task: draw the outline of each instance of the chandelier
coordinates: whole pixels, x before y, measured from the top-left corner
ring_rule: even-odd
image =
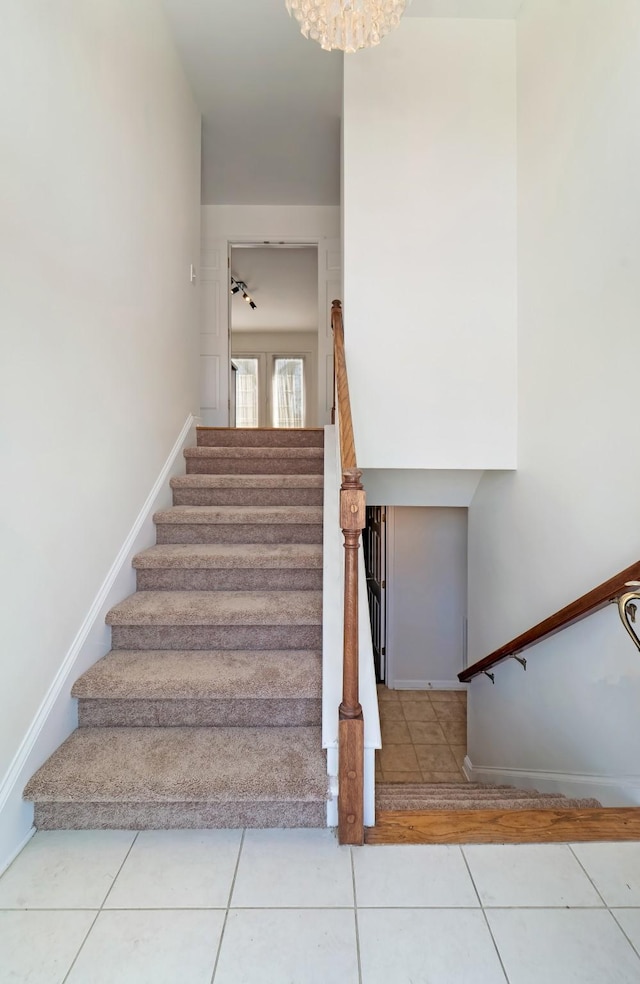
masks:
[[[398,25],[408,0],[286,0],[287,9],[300,25],[301,33],[306,37],[319,43],[324,50],[341,50],[350,54],[362,48],[375,46]]]

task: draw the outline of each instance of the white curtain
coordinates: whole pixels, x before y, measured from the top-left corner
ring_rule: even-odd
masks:
[[[237,367],[236,378],[236,427],[258,427],[258,359],[254,358],[241,359],[233,358]]]
[[[304,426],[304,398],[303,375],[303,360],[299,358],[275,358],[274,363],[273,394],[274,398],[274,426],[286,428],[299,428]]]

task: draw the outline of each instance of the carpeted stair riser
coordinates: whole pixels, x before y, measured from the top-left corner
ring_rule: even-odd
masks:
[[[235,543],[239,544],[260,543],[282,544],[287,543],[322,543],[322,524],[310,524],[277,523],[269,524],[219,524],[185,523],[177,524],[159,522],[157,526],[157,544],[180,543]]]
[[[300,801],[283,802],[225,802],[220,804],[178,803],[168,805],[143,802],[139,804],[115,801],[111,803],[81,804],[72,801],[46,804],[35,803],[34,823],[37,830],[68,829],[124,829],[131,830],[249,828],[320,828],[326,826],[326,804]]]
[[[596,808],[602,806],[596,799],[571,799],[558,793],[541,793],[536,790],[490,784],[466,783],[399,783],[377,782],[376,787],[376,809],[380,811],[487,810],[576,809]]]
[[[265,625],[163,626],[112,626],[112,649],[203,650],[217,649],[224,650],[250,649],[254,650],[299,649],[319,649],[322,645],[322,627],[318,625]]]
[[[292,727],[322,725],[322,701],[318,699],[218,699],[210,700],[188,699],[149,700],[105,699],[90,700],[80,699],[78,703],[79,727],[254,727],[271,726]]]
[[[137,572],[137,587],[139,591],[167,590],[224,591],[284,591],[309,590],[322,592],[322,549],[320,544],[199,544],[156,544],[133,558],[133,565]]]
[[[173,489],[173,502],[175,506],[185,505],[274,506],[284,505],[289,506],[323,506],[323,488],[247,488],[241,489],[213,487],[182,487]]]
[[[197,428],[197,446],[202,447],[275,447],[311,447],[322,448],[324,444],[324,432],[322,428],[310,429],[226,428]]]
[[[324,454],[322,448],[291,448],[279,447],[257,448],[231,447],[197,447],[184,450],[187,474],[256,475],[322,475],[324,471]]]
[[[487,799],[477,800],[470,797],[466,799],[442,799],[432,800],[428,798],[419,798],[415,799],[403,798],[401,804],[376,800],[376,806],[378,810],[404,810],[408,811],[455,810],[506,810],[511,811],[541,809],[585,809],[602,806],[599,802],[591,799],[579,800],[572,800],[562,797],[519,799]]]
[[[252,456],[248,456],[244,458],[187,458],[186,465],[187,474],[203,475],[208,474],[224,475],[231,474],[272,474],[277,475],[292,474],[324,474],[324,464],[322,458],[310,458],[305,460],[276,458],[264,459]]]
[[[220,525],[224,526],[249,525],[323,525],[323,508],[316,506],[248,506],[244,505],[224,506],[218,505],[206,506],[190,505],[158,510],[153,517],[154,523],[162,525]]]
[[[156,590],[239,590],[243,591],[256,590],[322,590],[322,570],[302,570],[293,568],[288,570],[274,569],[206,569],[194,570],[174,569],[137,571],[137,591]]]
[[[233,507],[252,506],[323,506],[323,474],[266,475],[262,474],[231,475],[191,474],[172,477],[171,482],[175,505],[229,506]]]
[[[553,793],[541,793],[536,790],[489,784],[473,784],[463,781],[453,783],[377,783],[377,794],[378,799],[403,797],[414,798],[428,795],[430,801],[439,798],[451,800],[457,798],[465,799],[472,795],[475,799],[495,799],[499,797],[517,799],[525,799],[553,797],[558,795]]]

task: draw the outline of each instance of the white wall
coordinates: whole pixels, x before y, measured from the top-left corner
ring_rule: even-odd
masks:
[[[455,470],[383,469],[364,470],[362,480],[365,489],[368,505],[468,507],[474,496],[483,473],[479,471]]]
[[[380,47],[345,60],[344,161],[344,202],[345,333],[358,460],[364,468],[510,468],[515,466],[516,384],[516,253],[515,29],[514,22],[409,18]]]
[[[400,689],[458,688],[457,674],[464,668],[465,627],[467,600],[467,510],[459,508],[425,508],[395,507],[387,510],[387,597],[388,606],[387,643],[388,685]]]
[[[189,413],[197,407],[197,292],[189,282],[189,263],[197,261],[200,217],[200,119],[158,3],[153,0],[110,0],[109,4],[77,0],[11,0],[3,6],[0,40],[3,181],[0,186],[0,381],[1,539],[2,653],[0,657],[0,784]]]
[[[299,241],[312,243],[320,239],[338,237],[340,233],[340,206],[276,206],[247,204],[243,205],[205,205],[202,209],[202,239],[222,237],[231,241]]]
[[[305,331],[296,332],[290,331],[278,332],[260,331],[254,332],[238,331],[232,333],[232,356],[251,355],[260,357],[259,397],[261,405],[261,426],[272,426],[271,418],[270,383],[271,360],[274,356],[289,355],[300,355],[304,356],[305,402],[306,414],[305,427],[316,427],[317,385],[317,363],[318,333]]]
[[[640,239],[638,174],[640,170],[640,8],[634,0],[558,4],[555,0],[527,0],[518,23],[519,215],[519,469],[516,475],[485,476],[470,509],[469,622],[469,661],[479,658],[640,558],[640,534],[637,520],[640,464],[632,421],[637,415],[638,374],[635,353],[640,305]],[[607,776],[613,784],[612,797],[640,800],[640,659],[611,608],[531,650],[526,674],[513,662],[497,668],[495,688],[484,677],[471,685],[469,747],[473,766]]]

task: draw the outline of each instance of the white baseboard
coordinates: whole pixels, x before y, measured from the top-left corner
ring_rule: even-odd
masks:
[[[544,771],[508,769],[474,766],[468,755],[464,761],[463,770],[469,781],[512,785],[518,788],[535,789],[543,793],[559,793],[576,798],[594,798],[600,801],[604,807],[640,806],[640,776],[626,775],[612,776],[564,773]]]
[[[456,680],[399,680],[395,679],[390,685],[390,689],[403,690],[444,690],[467,691],[468,685]]]
[[[194,443],[194,431],[200,419],[190,414],[133,525],[103,582],[24,738],[6,774],[0,783],[0,873],[32,835],[33,807],[22,800],[22,791],[29,778],[77,726],[77,705],[70,695],[72,683],[110,649],[110,631],[104,621],[107,612],[112,606],[135,590],[135,573],[131,565],[132,556],[155,543],[153,513],[171,504],[170,478],[185,471],[181,452],[189,444]]]

